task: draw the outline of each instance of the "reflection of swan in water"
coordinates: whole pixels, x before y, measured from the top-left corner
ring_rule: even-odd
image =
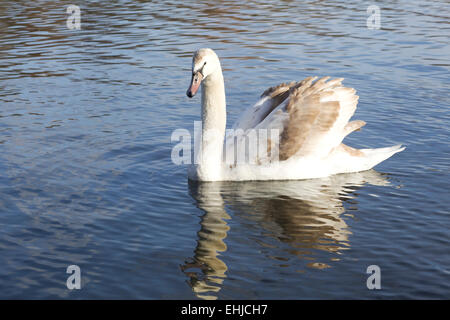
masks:
[[[198,297],[206,299],[214,299],[214,296],[206,295],[201,294],[205,292],[218,292],[220,289],[227,270],[227,266],[222,260],[218,258],[219,252],[224,252],[227,248],[223,240],[227,235],[229,228],[225,220],[231,219],[224,209],[224,203],[221,194],[221,183],[200,183],[190,182],[190,191],[191,195],[197,202],[198,207],[205,212],[201,219],[201,230],[197,233],[198,238],[194,256],[192,261],[188,261],[182,266],[182,270],[190,277],[190,285]],[[201,278],[199,273],[187,271],[193,267],[197,267],[201,269]]]
[[[317,261],[314,256],[317,251],[333,253],[332,261],[338,260],[336,254],[341,254],[343,250],[350,247],[349,238],[350,231],[342,215],[346,210],[343,205],[343,201],[355,205],[355,191],[366,183],[376,185],[387,185],[388,181],[379,173],[371,170],[363,172],[331,176],[327,178],[298,181],[232,182],[197,183],[191,181],[189,186],[191,195],[197,202],[198,207],[205,212],[200,222],[201,228],[199,232],[194,256],[182,266],[182,270],[190,279],[189,283],[196,295],[204,299],[216,299],[215,293],[220,292],[228,267],[219,257],[228,249],[224,241],[229,230],[226,220],[232,219],[225,210],[225,205],[235,215],[251,221],[258,226],[260,235],[256,241],[263,247],[278,251],[277,256],[295,255],[308,262],[306,266],[314,268],[327,268],[331,265]],[[285,245],[274,245],[274,241]]]

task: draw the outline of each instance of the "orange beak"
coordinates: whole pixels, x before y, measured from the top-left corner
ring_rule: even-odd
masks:
[[[196,73],[192,75],[191,83],[186,93],[189,98],[192,98],[197,92],[200,86],[201,82],[203,78],[202,74],[200,72],[196,72]]]

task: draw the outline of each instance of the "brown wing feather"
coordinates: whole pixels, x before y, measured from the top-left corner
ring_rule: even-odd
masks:
[[[271,87],[264,91],[260,98],[262,98],[266,96],[270,98],[266,103],[267,104],[264,111],[261,115],[259,122],[263,121],[269,114],[289,97],[291,88],[298,84],[297,82],[292,82],[288,83],[283,83],[273,87]]]
[[[301,155],[310,152],[308,147],[314,144],[310,142],[305,144],[306,139],[311,139],[320,138],[320,133],[327,132],[335,123],[339,115],[341,107],[339,101],[321,101],[330,96],[334,93],[329,90],[340,86],[343,79],[335,79],[326,83],[329,77],[322,78],[313,83],[316,78],[311,77],[302,81],[292,88],[286,110],[289,114],[289,118],[286,126],[281,136],[280,147],[280,160],[286,160],[300,151]]]
[[[310,85],[317,77],[310,77],[298,82],[290,82],[282,83],[276,86],[266,89],[261,95],[261,99],[265,99],[263,103],[257,103],[254,108],[248,110],[241,119],[236,122],[235,128],[247,129],[256,127],[260,123],[266,119],[274,110],[286,101],[293,91],[299,88],[303,88],[304,89]]]
[[[294,81],[287,83],[282,83],[276,86],[271,87],[264,91],[260,98],[262,98],[266,96],[269,97],[269,101],[267,103],[270,105],[262,116],[260,122],[264,120],[269,114],[289,97],[293,91],[299,88],[304,88],[306,83],[310,83],[318,77],[309,77],[299,82]]]
[[[345,135],[347,135],[354,131],[357,131],[361,129],[361,127],[365,126],[366,124],[366,122],[361,120],[355,120],[350,122],[344,127],[345,133]]]

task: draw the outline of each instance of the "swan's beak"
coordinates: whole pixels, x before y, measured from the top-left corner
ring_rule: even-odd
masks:
[[[203,78],[202,74],[199,72],[194,73],[191,80],[191,83],[186,93],[189,98],[192,98],[197,92],[200,86],[201,82]]]

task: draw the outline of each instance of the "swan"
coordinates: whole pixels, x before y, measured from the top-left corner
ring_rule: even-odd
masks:
[[[402,145],[373,149],[356,149],[342,143],[343,139],[353,131],[361,129],[366,123],[361,120],[349,121],[356,109],[359,97],[355,94],[357,90],[342,86],[343,78],[331,79],[327,77],[310,77],[298,82],[283,83],[265,90],[256,104],[244,111],[230,130],[226,130],[226,100],[223,74],[219,58],[211,48],[201,48],[194,53],[192,63],[192,76],[190,85],[186,93],[189,98],[193,98],[201,86],[201,127],[196,138],[201,142],[194,146],[194,163],[188,168],[188,176],[190,180],[207,181],[280,180],[292,180],[321,178],[336,174],[356,172],[368,170],[395,154],[405,149]]]

